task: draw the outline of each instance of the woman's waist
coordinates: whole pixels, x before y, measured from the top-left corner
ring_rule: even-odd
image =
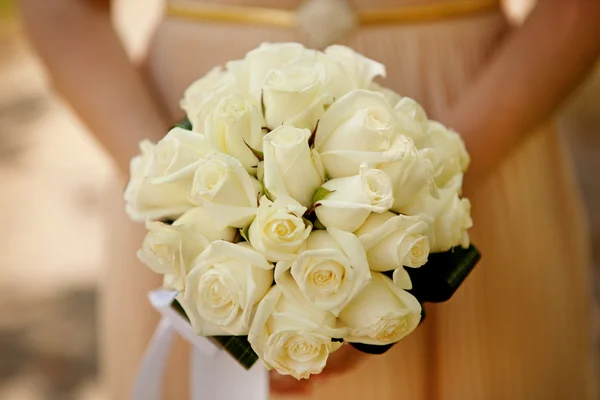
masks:
[[[405,95],[418,98],[427,105],[431,102],[427,97],[435,93],[435,97],[451,100],[477,72],[502,36],[507,24],[500,12],[445,22],[389,25],[375,28],[356,29],[337,43],[345,44],[366,55],[388,65],[388,78],[386,84]],[[174,18],[166,18],[159,26],[150,45],[147,61],[152,80],[171,111],[176,115],[179,98],[186,86],[215,66],[224,64],[229,60],[238,59],[262,42],[304,42],[304,38],[296,30],[243,24],[192,22]]]
[[[306,0],[167,0],[166,4],[183,4],[181,3],[223,6],[235,6],[265,8],[288,10],[292,10],[296,9],[308,1]],[[408,6],[454,3],[458,0],[346,0],[357,10],[369,10],[387,8],[394,8]],[[320,2],[325,0],[316,0]]]
[[[260,26],[274,26],[282,28],[294,28],[301,31],[319,31],[326,32],[332,29],[342,32],[353,30],[363,26],[377,26],[389,24],[393,25],[457,19],[499,11],[501,7],[501,0],[353,0],[288,0],[167,0],[166,16],[190,21],[231,23]]]

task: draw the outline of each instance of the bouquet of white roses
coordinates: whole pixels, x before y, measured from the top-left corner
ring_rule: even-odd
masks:
[[[188,118],[157,143],[141,142],[141,154],[131,161],[131,180],[125,192],[128,213],[133,220],[145,222],[148,232],[138,257],[154,271],[164,275],[164,287],[176,292],[177,302],[198,336],[217,337],[246,368],[258,358],[268,367],[300,379],[322,372],[329,355],[346,342],[368,352],[378,353],[412,333],[422,319],[422,302],[447,300],[479,259],[477,251],[470,245],[467,230],[472,226],[469,200],[460,197],[463,175],[470,161],[460,135],[429,119],[420,105],[372,82],[375,77],[386,75],[384,66],[340,45],[327,48],[324,52],[309,50],[298,44],[265,44],[221,68],[215,69],[186,89],[181,105]]]

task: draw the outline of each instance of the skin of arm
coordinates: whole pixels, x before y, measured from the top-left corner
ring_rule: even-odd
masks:
[[[110,0],[20,0],[20,6],[23,20],[31,41],[47,67],[53,85],[94,134],[115,161],[120,171],[128,173],[130,159],[139,152],[138,143],[143,139],[157,140],[166,133],[170,125],[162,110],[134,64],[130,61],[111,23]]]
[[[524,24],[509,35],[493,56],[488,64],[452,110],[442,118],[443,122],[463,135],[472,160],[465,182],[466,193],[472,192],[531,131],[550,118],[555,111],[586,76],[596,63],[600,50],[600,0],[541,0]]]
[[[114,160],[119,169],[123,187],[128,176],[130,159],[139,152],[138,143],[144,139],[157,140],[164,136],[171,125],[136,67],[129,59],[112,25],[110,0],[20,0],[22,17],[32,43],[46,66],[54,87],[90,129]],[[99,309],[100,321],[100,353],[103,378],[109,399],[129,399],[133,382],[143,354],[158,321],[158,314],[147,304],[146,293],[162,284],[160,277],[139,264],[133,249],[140,244],[144,233],[143,224],[118,224],[119,234],[110,236],[107,245],[113,254],[109,258],[118,262],[107,266],[108,270],[102,283],[101,305]],[[177,337],[166,367],[163,398],[184,399],[189,397],[187,393],[188,384],[189,346]],[[104,217],[109,222],[127,220],[123,206],[115,207],[116,202]],[[105,195],[110,198],[123,198],[116,184]]]

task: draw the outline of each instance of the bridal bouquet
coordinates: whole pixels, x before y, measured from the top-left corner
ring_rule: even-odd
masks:
[[[386,75],[384,66],[340,45],[327,48],[324,52],[309,50],[298,44],[265,44],[221,68],[214,69],[187,89],[180,104],[188,117],[157,143],[141,142],[141,154],[131,161],[131,179],[125,192],[127,211],[132,219],[145,222],[148,232],[138,256],[154,271],[164,276],[164,287],[177,293],[175,306],[185,315],[197,335],[216,338],[247,368],[259,358],[267,368],[301,379],[322,372],[329,355],[346,343],[371,353],[380,353],[413,332],[423,318],[422,302],[447,300],[477,262],[479,255],[469,242],[470,202],[461,196],[462,178],[470,160],[459,134],[428,118],[420,104],[372,82],[375,77]]]

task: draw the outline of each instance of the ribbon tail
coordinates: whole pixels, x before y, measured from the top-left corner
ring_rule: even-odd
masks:
[[[191,368],[190,391],[192,400],[235,400],[239,399],[250,400],[267,400],[269,396],[269,382],[268,372],[261,363],[257,363],[248,371],[226,352],[219,352],[216,357],[207,355],[202,349],[193,346],[191,356]]]
[[[190,379],[190,394],[192,400],[267,400],[269,396],[268,374],[262,363],[257,363],[248,370],[209,339],[196,335],[189,322],[173,309],[172,304],[178,293],[164,290],[157,290],[149,293],[149,298],[152,305],[163,316],[145,352],[134,386],[132,394],[132,400],[161,400],[165,368],[175,334],[179,335],[191,344]]]
[[[171,347],[174,335],[174,328],[168,318],[162,318],[147,348],[142,361],[141,366],[135,381],[132,394],[132,400],[161,400],[162,394],[162,384],[166,363]]]

